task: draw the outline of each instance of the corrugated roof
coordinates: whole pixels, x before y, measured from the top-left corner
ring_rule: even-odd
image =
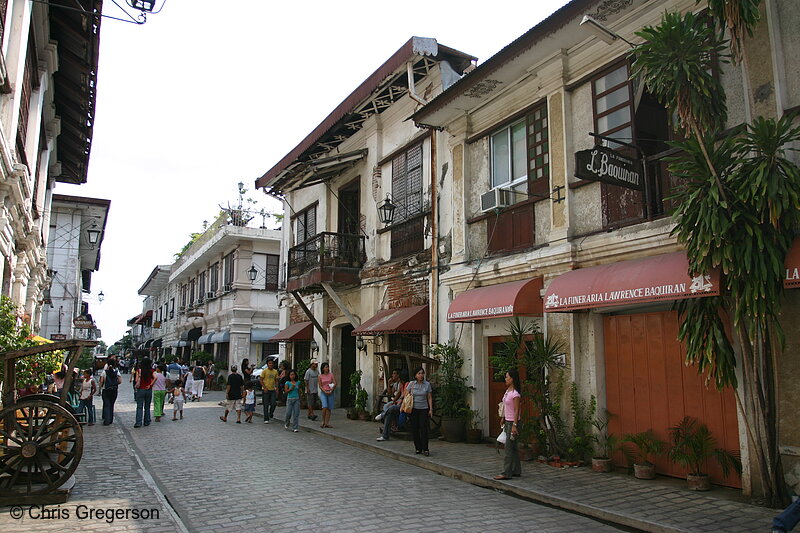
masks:
[[[470,72],[432,100],[411,116],[417,125],[430,125],[425,123],[425,117],[444,107],[476,85],[485,80],[494,72],[564,26],[575,18],[583,14],[601,0],[573,0],[559,9]]]
[[[416,55],[430,55],[430,42],[435,43],[436,58],[440,60],[448,60],[456,71],[461,72],[476,58],[453,49],[436,43],[435,39],[412,37],[380,67],[362,83],[317,126],[305,139],[255,182],[256,187],[262,187],[273,186],[281,173],[294,163],[301,160],[311,148],[342,121],[351,115],[354,109],[384,83],[389,76],[396,75],[398,70],[405,65],[408,60]]]

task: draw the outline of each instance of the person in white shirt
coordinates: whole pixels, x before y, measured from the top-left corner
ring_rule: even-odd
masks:
[[[87,414],[88,425],[92,427],[95,423],[95,410],[93,404],[93,397],[98,388],[92,376],[91,370],[87,369],[83,373],[83,378],[80,383],[79,408],[78,406],[79,411],[85,411]]]

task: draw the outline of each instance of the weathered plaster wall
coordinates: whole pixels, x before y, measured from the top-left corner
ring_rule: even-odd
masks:
[[[796,0],[771,0],[777,13],[776,22],[778,36],[783,52],[781,58],[783,65],[782,73],[785,79],[786,108],[791,108],[800,105],[800,52],[800,33],[798,29],[800,25],[800,14]]]

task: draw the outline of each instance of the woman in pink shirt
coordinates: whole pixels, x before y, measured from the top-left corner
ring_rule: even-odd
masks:
[[[521,465],[518,450],[518,444],[517,440],[520,415],[520,407],[519,376],[517,370],[511,369],[505,375],[505,383],[507,387],[503,397],[504,413],[504,431],[507,435],[507,439],[505,445],[504,470],[502,474],[493,477],[497,480],[510,480],[514,476],[521,477]]]
[[[323,417],[322,428],[333,428],[329,425],[331,413],[334,407],[334,389],[336,385],[335,377],[331,371],[328,361],[321,364],[321,372],[318,378],[319,394],[322,406]]]

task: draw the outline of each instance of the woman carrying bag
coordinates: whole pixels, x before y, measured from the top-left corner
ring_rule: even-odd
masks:
[[[505,373],[505,383],[507,388],[504,394],[502,402],[504,414],[504,427],[503,431],[506,437],[504,444],[505,448],[504,467],[504,473],[494,476],[495,480],[510,480],[514,476],[521,477],[521,466],[518,449],[518,427],[520,416],[520,407],[519,376],[517,370],[512,369]]]
[[[406,393],[413,396],[413,409],[410,415],[410,421],[416,452],[418,454],[430,455],[428,447],[428,437],[430,418],[433,414],[432,401],[432,388],[430,383],[425,380],[425,370],[420,367],[415,371],[415,380],[408,385]]]

